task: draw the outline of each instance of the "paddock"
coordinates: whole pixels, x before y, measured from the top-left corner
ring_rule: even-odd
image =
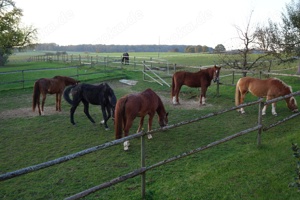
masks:
[[[210,174],[206,172],[214,166],[219,177],[224,169],[231,172],[234,168],[225,161],[246,148],[247,154],[242,154],[244,158],[251,154],[256,155],[270,153],[270,157],[260,158],[269,162],[264,164],[268,168],[283,160],[283,157],[273,156],[273,149],[283,149],[286,158],[285,162],[292,161],[289,150],[292,139],[297,142],[298,137],[294,130],[300,128],[293,125],[298,114],[291,114],[280,99],[279,106],[280,112],[278,117],[267,116],[260,118],[259,105],[263,105],[260,99],[250,97],[244,105],[248,115],[240,115],[235,110],[233,99],[233,84],[241,74],[236,71],[233,76],[230,69],[227,74],[221,74],[220,85],[212,84],[208,92],[209,104],[205,107],[199,107],[197,97],[199,89],[183,88],[181,106],[171,106],[169,87],[152,80],[143,80],[143,70],[137,70],[135,79],[139,82],[135,87],[122,84],[117,81],[109,80],[117,90],[117,97],[149,86],[156,89],[170,112],[169,126],[162,130],[158,129],[153,129],[153,140],[144,140],[145,132],[134,134],[135,126],[129,137],[118,140],[113,140],[115,134],[101,131],[101,125],[92,126],[83,113],[79,116],[81,123],[76,127],[69,125],[69,107],[64,102],[62,113],[57,113],[51,110],[52,99],[48,99],[46,108],[48,114],[42,118],[30,115],[25,105],[30,104],[31,88],[25,87],[21,90],[11,91],[7,90],[1,92],[1,97],[4,107],[0,108],[0,125],[4,134],[0,134],[2,147],[0,151],[1,159],[6,161],[0,166],[1,176],[1,196],[8,196],[14,193],[8,194],[9,188],[14,188],[19,191],[22,197],[55,198],[77,199],[86,196],[87,200],[103,198],[116,199],[123,195],[125,199],[138,199],[144,196],[147,198],[166,197],[168,191],[174,193],[179,197],[195,195],[200,198],[203,193],[209,192],[212,184],[209,180],[215,177],[204,178]],[[168,83],[170,79],[168,72],[155,67],[154,62],[150,63],[145,62],[147,74],[151,70]],[[247,162],[243,160],[247,164],[238,173],[246,177],[253,172],[254,168],[260,169],[264,168],[257,161]],[[269,179],[265,168],[261,173],[256,170],[255,181],[262,183],[268,180],[273,183],[277,180]],[[121,144],[126,139],[132,140],[132,150],[124,154]],[[100,108],[90,107],[96,122],[100,121]],[[243,182],[243,178],[228,175],[226,181],[230,180],[238,185]],[[225,188],[232,193],[233,197],[237,194],[234,187],[226,188],[227,184],[224,182],[214,188]],[[291,80],[295,92],[299,90],[297,77]],[[240,164],[241,158],[238,157],[230,161]],[[273,146],[276,141],[285,141],[282,145]],[[202,188],[199,192],[192,190],[193,187]],[[258,72],[249,72],[253,75],[260,76]],[[200,70],[196,66],[191,71]],[[298,92],[293,94],[299,99]],[[212,194],[218,194],[217,189]],[[5,107],[16,108],[11,110]],[[292,197],[299,194],[290,194]],[[109,121],[111,127],[113,122]],[[30,189],[25,185],[30,185]]]
[[[258,110],[259,106],[263,106],[263,103],[261,99],[244,104],[239,107],[253,107],[252,114],[256,112],[256,119],[259,123],[233,133],[228,133],[225,137],[221,137],[208,143],[195,145],[194,148],[179,151],[179,153],[160,160],[152,161],[147,160],[152,153],[155,141],[162,137],[173,138],[172,132],[176,133],[178,129],[186,129],[192,124],[201,122],[205,124],[207,120],[212,120],[215,118],[222,118],[229,113],[235,113],[239,117],[235,110],[237,107],[232,107],[224,109],[219,109],[214,112],[201,115],[195,118],[187,117],[187,120],[179,121],[179,119],[163,129],[156,129],[151,132],[154,137],[154,141],[148,141],[145,138],[145,132],[141,132],[136,134],[131,134],[127,138],[123,138],[118,140],[114,140],[82,150],[78,151],[75,153],[66,155],[44,162],[17,170],[1,174],[0,179],[2,183],[0,184],[5,184],[7,181],[15,179],[19,176],[24,175],[21,177],[30,176],[30,174],[39,173],[34,171],[38,170],[42,171],[49,167],[50,170],[57,165],[62,164],[68,161],[74,164],[74,162],[80,162],[81,156],[86,157],[102,151],[107,152],[116,150],[116,148],[121,149],[120,144],[127,140],[133,140],[132,142],[135,146],[134,151],[139,151],[140,155],[135,164],[136,169],[131,171],[123,171],[123,175],[106,180],[106,181],[94,183],[93,187],[87,187],[82,190],[78,190],[77,193],[71,194],[67,192],[70,195],[63,195],[67,199],[76,199],[93,194],[94,193],[101,196],[101,191],[97,191],[107,188],[112,187],[116,184],[122,182],[126,183],[132,178],[140,175],[141,182],[139,187],[141,197],[145,197],[147,193],[148,184],[147,178],[151,171],[155,170],[164,166],[168,167],[173,161],[179,162],[178,161],[187,157],[200,153],[205,150],[213,149],[219,145],[227,143],[246,135],[256,135],[257,140],[253,142],[253,146],[267,145],[269,141],[264,141],[263,136],[265,132],[274,127],[298,116],[299,113],[287,116],[282,116],[279,121],[268,123],[262,122],[260,113]],[[208,128],[204,134],[212,136]],[[272,101],[278,101],[288,97],[282,97]],[[298,96],[300,92],[297,92],[292,95]],[[223,129],[220,136],[224,135]],[[168,102],[167,97],[163,101]],[[136,140],[133,139],[139,139],[141,144]],[[272,102],[266,102],[267,104]]]

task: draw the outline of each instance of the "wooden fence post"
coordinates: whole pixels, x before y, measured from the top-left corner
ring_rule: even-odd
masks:
[[[262,125],[262,108],[263,108],[264,104],[262,100],[262,98],[260,98],[261,102],[259,103],[258,114],[258,125]],[[257,144],[259,147],[261,144],[261,139],[262,126],[261,127],[261,128],[258,129]]]
[[[134,71],[136,68],[136,59],[135,55],[133,59],[134,65]]]
[[[22,79],[23,88],[24,90],[25,86],[24,83],[25,85],[24,74],[24,70],[22,70]]]
[[[217,92],[216,90],[217,94],[216,94],[218,98],[219,94],[219,87],[220,83],[219,85],[219,80],[217,80],[217,90],[216,88]]]
[[[145,69],[145,59],[143,62],[143,72],[147,71]],[[143,79],[145,82],[145,73],[143,73]]]

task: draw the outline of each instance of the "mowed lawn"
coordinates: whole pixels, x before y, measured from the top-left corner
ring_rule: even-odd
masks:
[[[204,151],[147,171],[146,176],[146,199],[299,199],[299,194],[295,188],[290,188],[288,184],[294,181],[297,160],[292,155],[291,144],[300,142],[298,117],[262,133],[262,145],[257,147],[257,135],[256,131]],[[37,112],[33,113],[31,109],[32,97],[32,88],[28,87],[24,89],[4,90],[0,92],[0,145],[0,170],[1,174],[51,160],[114,140],[114,129],[112,119],[108,124],[111,130],[107,131],[98,123],[94,126],[84,114],[82,105],[78,107],[75,113],[76,126],[71,125],[69,117],[70,106],[63,99],[62,104],[63,111],[59,113],[55,111],[55,95],[48,95],[46,101],[45,116],[38,116]],[[133,139],[131,143],[130,150],[125,153],[121,144],[77,158],[61,164],[0,182],[0,199],[62,199],[140,168],[140,139]],[[234,111],[154,134],[152,140],[146,140],[146,165],[150,166],[158,162],[206,145],[256,125],[257,121],[258,105],[245,107],[246,115],[241,115]],[[130,93],[139,92],[151,87],[162,99],[169,114],[169,125],[202,117],[211,113],[234,107],[234,86],[220,85],[220,96],[216,95],[216,85],[212,84],[208,89],[206,106],[199,107],[199,89],[183,87],[180,96],[182,104],[174,107],[171,103],[170,88],[156,83],[143,81],[142,71],[128,71],[126,69],[121,72],[123,78],[139,81],[135,86],[130,86],[120,83],[119,78],[106,80],[114,90],[118,98]],[[89,195],[83,199],[141,199],[141,184],[140,175],[124,182]],[[277,117],[272,116],[270,107],[267,111],[267,115],[263,117],[263,124],[267,126],[292,114],[287,108],[283,100],[277,104]],[[103,119],[99,106],[90,105],[90,113],[97,123]],[[293,87],[294,91],[300,90],[299,78],[285,76],[284,81]],[[105,80],[101,77],[97,79],[83,81],[96,84]],[[130,132],[135,134],[138,124],[137,118]],[[257,100],[257,98],[247,94],[246,102]],[[154,128],[158,128],[157,115],[154,121]],[[230,77],[224,77],[222,81],[230,83]],[[172,78],[166,76],[165,80],[170,83]],[[147,117],[143,128],[147,129]]]

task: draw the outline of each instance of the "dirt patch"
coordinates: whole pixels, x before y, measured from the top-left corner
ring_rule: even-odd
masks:
[[[27,107],[29,108],[20,108],[11,110],[7,110],[0,113],[0,119],[18,118],[30,117],[34,117],[39,116],[38,111],[37,109],[35,112],[33,112],[31,107]],[[59,112],[55,111],[55,107],[51,106],[52,107],[48,106],[50,107],[46,106],[48,107],[44,107],[45,116],[46,115],[62,114],[65,112]]]
[[[158,93],[164,104],[165,105],[173,105],[174,107],[174,109],[178,109],[201,110],[205,109],[208,107],[212,106],[212,104],[207,104],[204,106],[200,106],[199,102],[199,98],[180,99],[180,104],[178,105],[174,105],[172,103],[171,99],[167,93]],[[0,112],[0,119],[20,118],[29,117],[35,117],[39,116],[37,108],[35,112],[33,112],[31,107],[26,107],[24,108],[20,108],[9,110],[7,110]],[[123,83],[121,83],[118,81],[108,81],[108,84],[113,88],[126,88],[128,94],[136,92],[137,91],[132,91],[131,86]],[[45,115],[66,114],[70,113],[66,111],[58,112],[55,109],[55,105],[51,106],[45,106],[44,111],[45,109]],[[31,94],[28,94],[28,97],[24,97],[24,99],[30,99],[31,101]],[[49,95],[46,101],[51,101],[49,97]],[[31,103],[30,101],[29,104]]]
[[[164,96],[160,95],[161,100],[163,101],[164,105],[168,105],[166,104],[172,105],[177,109],[198,110],[202,110],[212,106],[212,104],[205,103],[207,104],[203,106],[200,106],[199,100],[198,98],[188,99],[179,99],[180,104],[174,105],[173,104],[171,98],[167,98]]]

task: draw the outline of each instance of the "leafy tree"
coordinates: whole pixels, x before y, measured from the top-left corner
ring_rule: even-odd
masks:
[[[202,52],[202,46],[201,45],[197,45],[195,48],[195,52],[198,53]]]
[[[264,27],[260,27],[256,30],[259,37],[259,42],[264,45],[260,47],[266,51],[271,52],[273,56],[274,56],[281,62],[285,62],[294,61],[295,56],[300,56],[300,0],[297,3],[293,0],[288,4],[286,4],[286,12],[282,14],[282,23],[275,23],[270,20],[268,26]]]
[[[208,52],[209,50],[208,46],[204,45],[203,47],[202,45],[202,52]]]
[[[13,48],[20,48],[32,45],[33,41],[35,40],[37,31],[31,27],[21,27],[20,23],[22,15],[22,10],[16,7],[13,0],[0,0],[0,67],[7,63],[8,58],[12,53]]]
[[[225,46],[223,44],[219,44],[215,47],[214,52],[217,53],[225,52],[226,50]]]

